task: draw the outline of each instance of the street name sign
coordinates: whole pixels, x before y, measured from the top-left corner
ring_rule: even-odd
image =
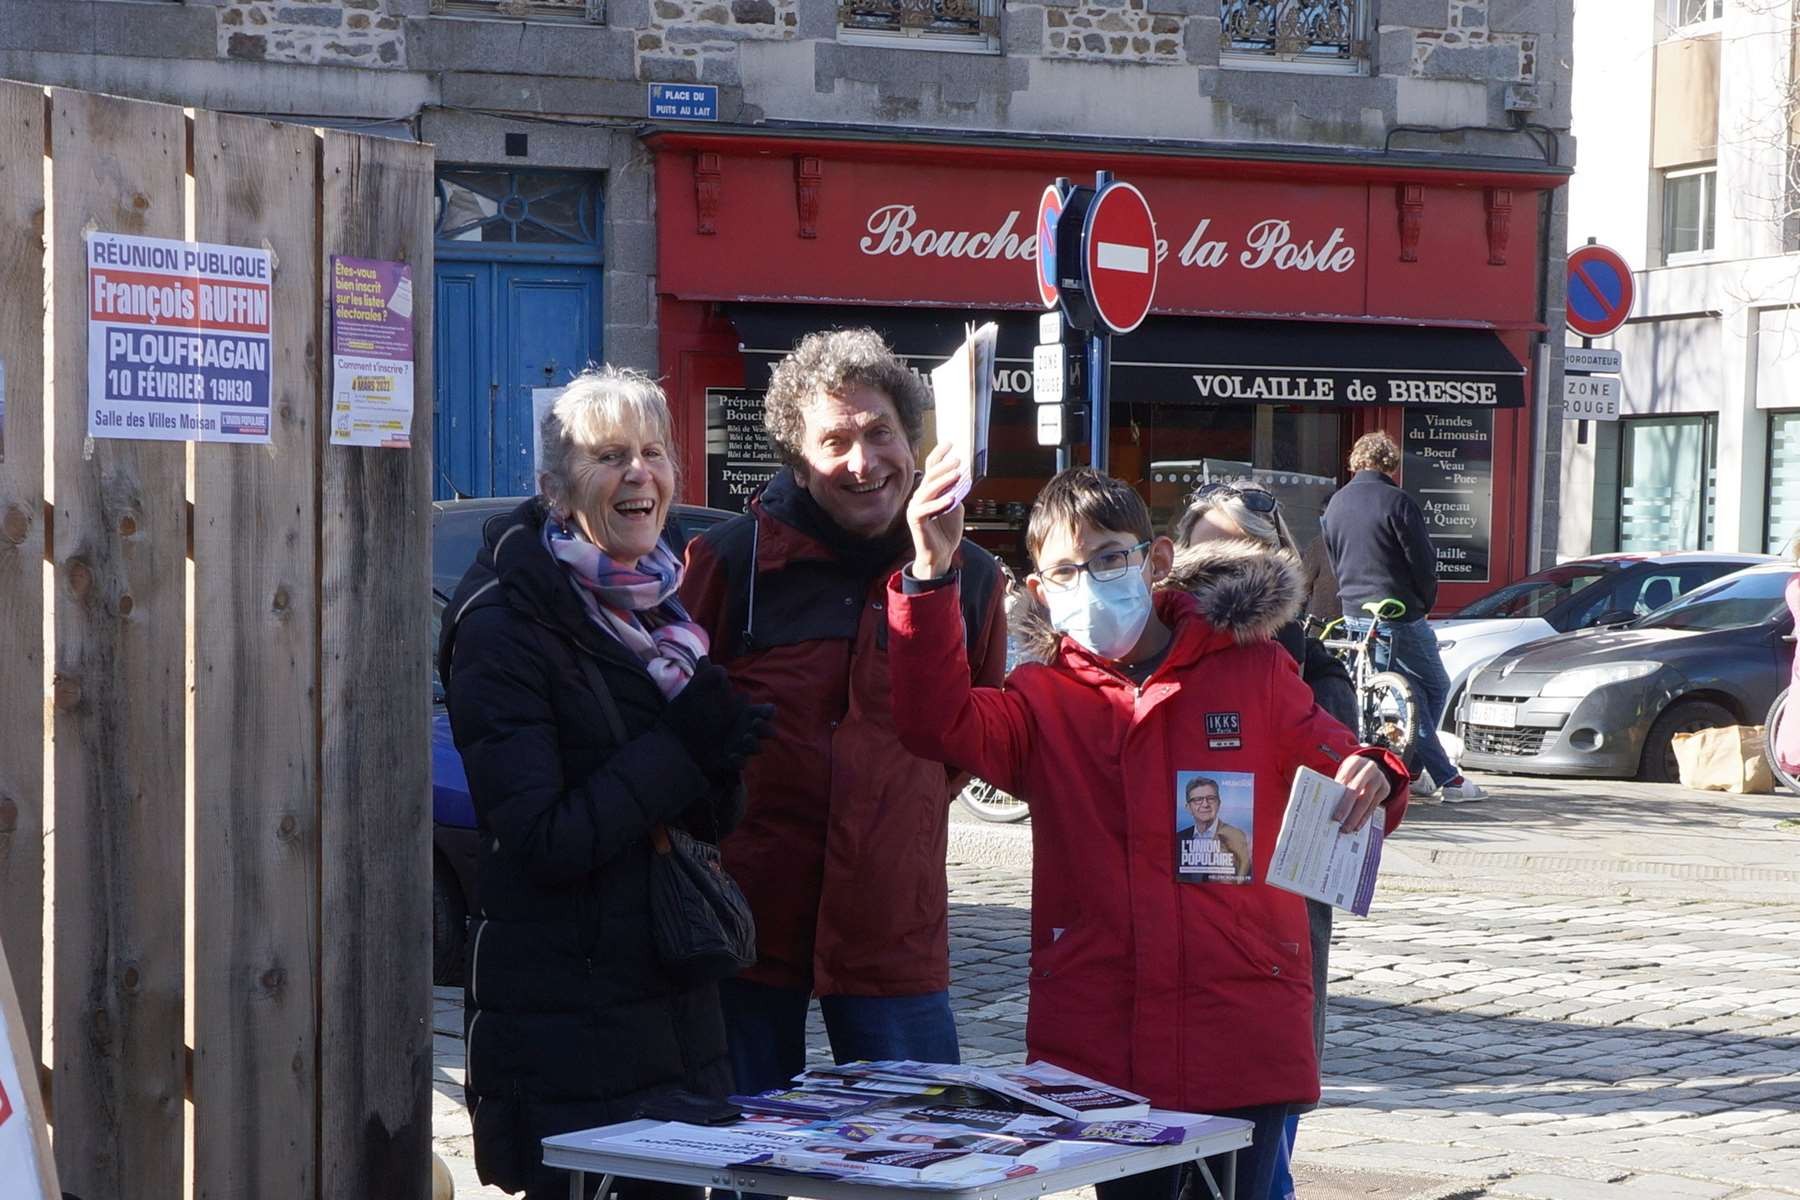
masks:
[[[717,121],[719,117],[719,88],[715,85],[660,83],[648,83],[647,115],[651,120]]]
[[[1634,300],[1635,287],[1630,267],[1621,254],[1607,246],[1591,243],[1572,251],[1567,258],[1566,322],[1571,330],[1584,337],[1599,337],[1615,332],[1629,317]]]

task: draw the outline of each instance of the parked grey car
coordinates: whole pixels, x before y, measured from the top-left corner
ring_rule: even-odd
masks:
[[[1790,563],[1771,563],[1733,573],[1687,594],[1640,619],[1625,624],[1560,635],[1504,652],[1475,674],[1458,709],[1458,731],[1465,743],[1461,766],[1472,769],[1563,776],[1631,777],[1672,783],[1678,776],[1671,743],[1674,733],[1735,724],[1758,724],[1789,677],[1793,623],[1782,596],[1795,567]]]

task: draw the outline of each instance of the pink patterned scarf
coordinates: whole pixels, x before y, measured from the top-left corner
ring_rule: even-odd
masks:
[[[551,554],[561,562],[594,622],[638,655],[666,698],[673,698],[686,684],[710,645],[705,631],[691,620],[675,595],[683,577],[683,565],[662,541],[633,566],[622,566],[553,514],[546,519],[544,541]]]

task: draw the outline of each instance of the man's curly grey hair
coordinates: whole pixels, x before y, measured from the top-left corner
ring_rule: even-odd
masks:
[[[657,382],[644,372],[610,365],[590,366],[565,386],[543,419],[541,430],[540,492],[553,507],[566,507],[570,493],[569,462],[576,447],[594,448],[621,434],[635,435],[645,442],[661,442],[671,464],[676,468],[679,487],[679,458],[673,445],[671,415],[664,392]]]
[[[779,455],[790,466],[804,466],[805,409],[821,394],[839,398],[860,385],[881,393],[891,400],[909,444],[916,448],[923,437],[923,414],[927,400],[927,389],[922,381],[872,328],[857,328],[808,333],[775,367],[765,399],[764,426]]]

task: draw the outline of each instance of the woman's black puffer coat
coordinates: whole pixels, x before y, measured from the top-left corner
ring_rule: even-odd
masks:
[[[631,1119],[648,1093],[674,1087],[722,1098],[732,1083],[716,986],[682,984],[662,969],[653,950],[649,912],[650,828],[663,821],[715,842],[741,816],[741,787],[706,776],[662,719],[667,701],[635,655],[592,623],[566,575],[542,543],[543,505],[536,499],[489,523],[484,546],[446,611],[439,653],[452,730],[464,762],[484,841],[480,863],[480,911],[471,919],[465,993],[466,1097],[472,1113],[477,1169],[483,1182],[533,1196],[566,1196],[566,1177],[541,1166],[541,1137]],[[622,717],[627,739],[619,745],[580,655],[597,665]]]

